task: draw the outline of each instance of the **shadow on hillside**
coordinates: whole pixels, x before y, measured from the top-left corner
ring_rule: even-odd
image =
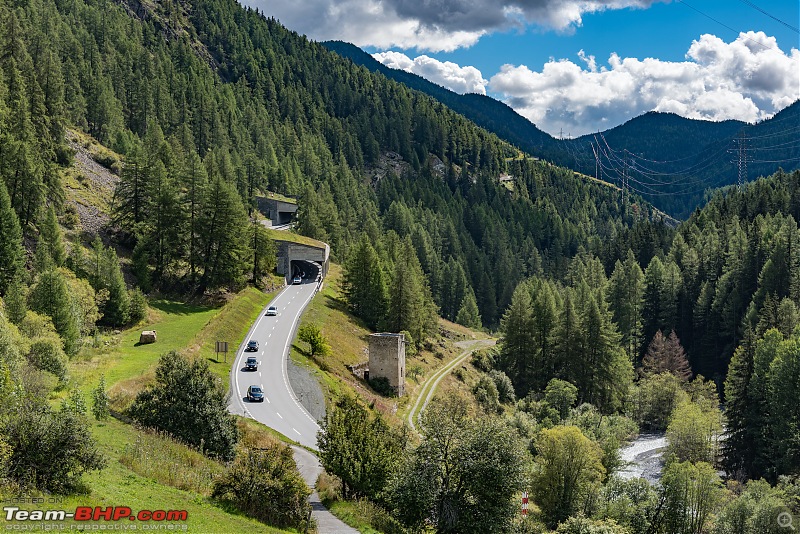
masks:
[[[165,300],[156,300],[149,303],[150,307],[172,315],[188,315],[208,311],[212,307]]]

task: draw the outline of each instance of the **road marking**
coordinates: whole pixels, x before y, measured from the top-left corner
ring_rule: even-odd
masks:
[[[265,400],[266,398],[267,403],[270,403],[271,405],[271,401],[267,398],[269,397],[264,396]]]
[[[299,436],[300,435],[302,434],[298,431],[293,427],[292,426],[292,430],[296,432]]]
[[[278,416],[279,417],[282,419],[284,418],[279,414],[281,413],[277,412],[276,413]]]
[[[261,353],[262,357],[265,353],[265,351],[262,350]]]
[[[260,371],[259,373],[259,377],[263,376],[262,375]]]

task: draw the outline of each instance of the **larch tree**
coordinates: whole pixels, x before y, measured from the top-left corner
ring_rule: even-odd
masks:
[[[365,321],[368,327],[374,330],[378,328],[387,312],[387,290],[383,270],[379,256],[372,245],[368,236],[364,234],[352,250],[344,266],[343,283],[343,289],[349,307],[353,314]]]
[[[468,288],[455,318],[455,322],[469,328],[477,329],[481,327],[481,319],[476,299],[474,293],[471,288]]]
[[[532,309],[530,292],[526,284],[520,284],[513,294],[510,306],[506,311],[501,321],[501,330],[503,334],[503,340],[500,349],[500,361],[503,368],[511,380],[520,397],[525,396],[531,387],[531,378],[534,343],[531,308]]]
[[[401,244],[396,256],[390,288],[386,321],[388,327],[391,331],[398,332],[405,330],[409,331],[416,342],[420,345],[434,331],[436,324],[436,315],[437,309],[431,295],[430,290],[410,239],[406,238]]]
[[[45,246],[55,266],[60,267],[64,265],[67,255],[63,236],[54,207],[51,204],[46,210],[43,219],[40,224],[39,231],[40,231],[39,244]]]
[[[643,344],[642,329],[642,313],[645,286],[643,273],[630,248],[624,262],[617,261],[609,283],[608,297],[614,319],[622,336],[622,343],[630,360],[635,361],[638,357]]]
[[[13,208],[4,182],[0,178],[0,295],[5,295],[10,285],[21,273],[24,266],[24,250],[22,246],[22,234],[18,218]]]
[[[661,330],[658,330],[649,345],[646,353],[642,361],[642,370],[644,374],[657,374],[665,372],[671,373],[682,380],[686,381],[691,378],[692,372],[684,350],[674,330],[672,330],[669,336],[665,338]]]

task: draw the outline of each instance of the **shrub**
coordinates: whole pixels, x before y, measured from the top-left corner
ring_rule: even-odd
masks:
[[[109,404],[109,397],[107,393],[104,375],[102,375],[96,388],[92,392],[92,411],[96,420],[103,420],[107,419],[110,413]]]
[[[33,400],[27,399],[21,403],[2,427],[2,434],[11,451],[8,463],[8,476],[22,485],[57,493],[69,493],[81,487],[80,477],[84,472],[101,469],[105,466],[105,460],[99,452],[83,416],[71,410],[55,412],[47,404],[40,404]]]
[[[67,358],[62,349],[60,339],[56,336],[40,337],[32,341],[28,355],[28,359],[30,363],[39,369],[52,373],[63,382],[67,376]]]
[[[494,367],[496,362],[497,350],[494,348],[487,348],[473,352],[471,359],[472,365],[483,372],[490,372]]]
[[[201,449],[206,454],[230,461],[235,455],[235,447],[239,437],[235,419],[227,410],[227,395],[219,379],[210,370],[206,361],[201,359],[191,361],[183,355],[173,351],[162,355],[156,370],[156,383],[138,394],[128,414],[144,426],[166,431],[184,442]]]
[[[251,449],[241,453],[224,474],[214,482],[212,497],[229,504],[249,516],[271,525],[282,528],[302,528],[306,524],[311,512],[311,507],[306,499],[311,492],[300,475],[293,458],[292,450],[288,446],[281,444],[275,444],[260,450]]]
[[[489,413],[501,411],[498,389],[491,377],[484,374],[475,385],[473,389],[473,393],[478,403]]]
[[[516,399],[514,388],[510,378],[502,371],[493,370],[488,373],[490,377],[494,382],[498,392],[500,402],[514,402]]]

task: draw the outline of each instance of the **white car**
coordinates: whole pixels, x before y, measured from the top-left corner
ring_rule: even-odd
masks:
[[[278,312],[277,307],[273,305],[272,305],[267,308],[265,316],[277,316]]]

